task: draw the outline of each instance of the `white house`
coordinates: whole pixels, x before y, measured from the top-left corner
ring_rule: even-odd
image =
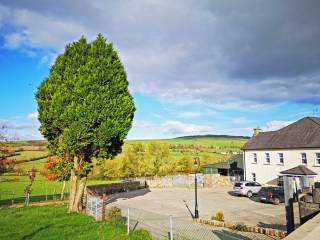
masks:
[[[306,117],[283,128],[276,131],[262,132],[261,129],[254,129],[254,136],[243,146],[244,176],[246,180],[250,180],[257,181],[263,184],[276,184],[281,178],[280,172],[300,165],[304,165],[313,171],[318,174],[315,179],[316,181],[320,181],[320,118],[314,117]]]

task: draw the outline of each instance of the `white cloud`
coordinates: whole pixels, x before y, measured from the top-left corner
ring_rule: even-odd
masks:
[[[134,122],[132,127],[136,129],[148,129],[156,127],[154,125],[154,124],[147,122]]]
[[[38,129],[39,129],[40,124],[37,118],[38,118],[38,112],[33,112],[26,115],[28,116],[15,117],[7,119],[0,119],[0,126],[4,126],[4,128],[1,133],[4,133],[5,137],[10,140],[32,140],[43,139],[43,137],[40,133]]]
[[[10,33],[12,34],[7,34],[4,39],[5,43],[4,45],[6,48],[10,48],[13,49],[17,48],[21,46],[25,40],[25,38],[22,34],[16,33]]]
[[[33,112],[29,114],[28,114],[27,118],[30,120],[37,120],[38,118],[38,112]]]
[[[204,117],[213,116],[217,114],[215,111],[184,111],[182,112],[178,112],[177,115],[184,118],[191,118]]]
[[[268,122],[265,127],[262,128],[264,132],[265,131],[273,131],[278,130],[289,125],[295,121],[284,121],[278,120],[274,120],[269,122]]]
[[[109,41],[113,42],[126,68],[131,89],[135,92],[156,96],[177,102],[205,102],[214,105],[239,107],[243,109],[251,108],[288,101],[308,103],[320,103],[318,91],[320,84],[320,51],[319,44],[320,30],[317,24],[319,21],[318,2],[314,1],[307,2],[295,1],[287,7],[288,1],[245,2],[203,1],[83,1],[77,5],[68,0],[51,2],[47,1],[40,3],[28,1],[3,0],[0,6],[0,25],[7,24],[10,30],[4,33],[5,47],[37,49],[53,54],[61,52],[66,44],[77,39],[82,35],[91,40],[99,32],[105,35]],[[41,62],[51,63],[51,59],[46,53]],[[299,18],[296,18],[295,12],[299,12]],[[282,22],[284,16],[286,16],[286,21]],[[266,14],[261,15],[262,9]]]
[[[163,130],[165,133],[176,134],[205,134],[212,133],[214,130],[214,128],[210,126],[204,125],[200,125],[185,123],[183,123],[179,121],[168,121],[162,124]]]
[[[237,118],[233,118],[232,121],[233,124],[240,124],[238,125],[243,124],[249,123],[248,122],[248,120],[244,117],[235,117]]]

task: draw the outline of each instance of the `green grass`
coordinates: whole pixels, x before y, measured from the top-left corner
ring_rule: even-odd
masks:
[[[10,157],[10,159],[15,160],[17,162],[21,161],[22,160],[28,160],[34,158],[48,155],[50,153],[47,151],[22,151],[17,153],[20,153],[20,155]]]
[[[186,137],[170,139],[156,140],[127,140],[125,143],[124,148],[128,147],[130,144],[139,143],[146,145],[153,141],[159,141],[166,142],[170,144],[200,145],[203,146],[203,151],[199,153],[202,163],[214,163],[227,160],[232,155],[222,155],[221,152],[239,151],[247,140],[248,139],[233,137],[209,136],[198,136],[196,137]],[[46,190],[48,194],[48,199],[52,199],[56,196],[61,192],[62,184],[61,182],[49,181],[44,178],[40,173],[43,169],[43,164],[45,163],[46,159],[39,160],[16,164],[15,169],[21,169],[25,174],[34,167],[37,169],[37,176],[32,187],[31,201],[45,200]],[[9,174],[5,174],[4,176],[0,176],[1,181],[0,184],[0,205],[5,204],[10,204],[14,192],[15,202],[24,202],[24,190],[29,181],[27,176],[9,176]],[[11,157],[16,159],[17,161],[45,155],[49,152],[45,151],[21,151],[22,155]],[[188,152],[170,151],[170,158],[173,160],[177,160],[185,156],[193,157],[194,153],[192,149]],[[88,185],[111,183],[109,181],[97,181],[89,180]],[[13,142],[12,145],[34,146],[26,141],[24,142]],[[69,191],[69,184],[67,182],[66,191]]]
[[[51,239],[68,239],[72,240],[75,239],[84,240],[91,239],[126,240],[148,240],[152,238],[144,231],[136,231],[127,237],[126,232],[126,227],[122,224],[117,224],[104,221],[96,221],[92,218],[83,214],[67,214],[66,206],[50,206],[15,208],[0,209],[0,217],[1,221],[0,228],[1,233],[0,238],[4,240],[15,240],[30,239],[34,240]]]
[[[0,205],[6,205],[11,204],[13,198],[15,203],[24,202],[25,198],[24,191],[25,187],[29,184],[28,176],[1,176],[0,189]],[[47,199],[51,200],[55,199],[59,199],[62,188],[62,182],[53,181],[49,181],[39,174],[38,173],[32,187],[32,191],[30,200],[31,202],[38,201],[42,201],[46,199],[46,191],[47,193]],[[110,183],[110,181],[106,180],[90,180],[86,183],[89,185],[103,184]],[[67,195],[70,187],[70,182],[67,182],[65,191]]]

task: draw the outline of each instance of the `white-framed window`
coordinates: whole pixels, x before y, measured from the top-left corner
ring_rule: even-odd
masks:
[[[257,163],[257,153],[253,153],[253,163]]]
[[[284,157],[283,153],[278,153],[279,159],[279,164],[284,164]]]
[[[315,161],[315,165],[320,166],[320,152],[315,154],[316,156]]]
[[[255,181],[256,181],[256,173],[252,173],[252,180]]]
[[[307,164],[307,154],[305,153],[301,153],[301,158],[302,164]]]
[[[265,153],[265,162],[266,164],[270,164],[270,153]]]

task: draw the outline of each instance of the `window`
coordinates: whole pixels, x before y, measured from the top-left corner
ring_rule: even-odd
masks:
[[[303,164],[307,164],[307,157],[306,153],[301,153],[301,159]]]
[[[254,173],[252,173],[252,180],[255,181],[256,181],[256,174]]]
[[[320,165],[320,153],[316,153],[316,160],[315,165]]]
[[[279,176],[278,179],[278,186],[283,186],[283,176]]]
[[[270,164],[270,153],[265,153],[265,162],[266,164]]]
[[[257,153],[253,153],[253,163],[257,163]]]
[[[284,164],[284,158],[283,153],[279,153],[278,156],[279,154],[279,164]]]

